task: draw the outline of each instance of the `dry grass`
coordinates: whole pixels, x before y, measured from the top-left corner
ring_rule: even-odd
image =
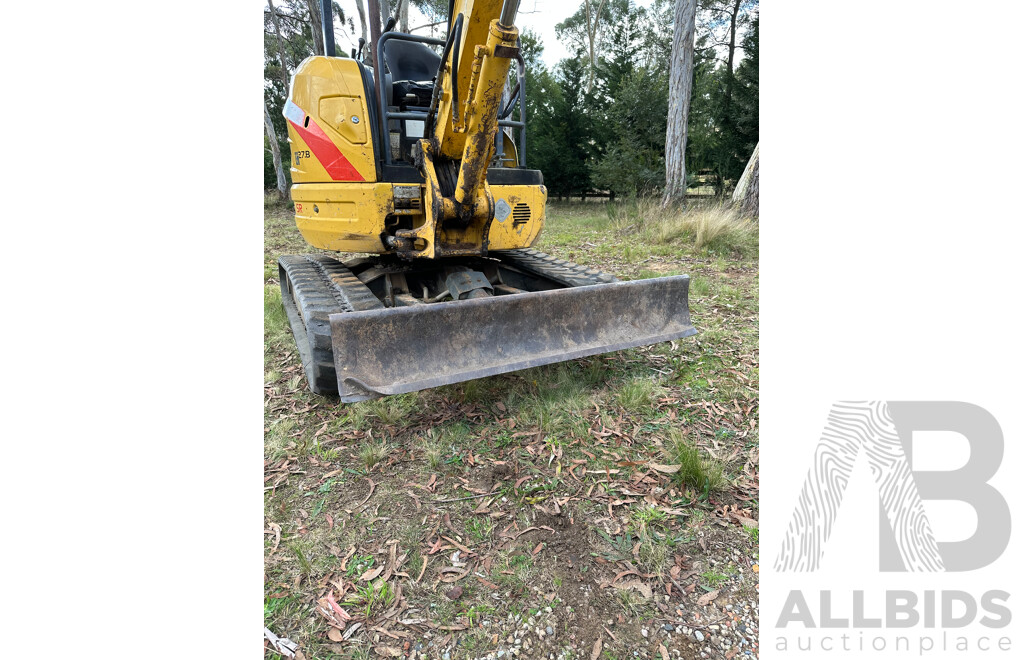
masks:
[[[616,209],[613,220],[616,228],[622,231],[639,231],[644,237],[657,244],[689,243],[699,252],[706,253],[748,255],[756,252],[758,245],[758,226],[756,222],[741,216],[737,209],[725,204],[696,202],[684,209],[662,208],[657,199],[639,199]]]

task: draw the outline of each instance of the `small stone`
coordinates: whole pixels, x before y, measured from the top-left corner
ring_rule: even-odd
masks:
[[[669,632],[674,632],[675,630],[674,626],[671,624],[665,624],[661,627],[666,631]]]
[[[549,614],[553,611],[551,607],[549,606],[548,606],[544,608],[544,611]]]
[[[649,633],[648,629],[644,628],[641,631],[641,633],[644,638],[647,638]]]
[[[450,600],[456,600],[462,596],[464,589],[460,586],[456,586],[447,592],[446,595]]]
[[[506,640],[508,644],[513,644],[515,643],[515,639],[511,634]]]
[[[450,660],[450,653],[446,652],[442,655],[442,660]]]
[[[552,627],[547,625],[546,630],[547,635],[553,635],[554,633],[554,631]]]
[[[546,634],[545,631],[538,628],[536,631],[536,633],[539,638],[543,638]]]
[[[695,629],[694,634],[694,635],[697,641],[700,642],[704,641],[704,634],[700,631]]]

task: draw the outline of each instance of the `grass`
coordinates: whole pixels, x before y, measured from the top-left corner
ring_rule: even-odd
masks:
[[[717,461],[704,455],[699,448],[686,439],[678,429],[671,429],[666,447],[667,460],[672,464],[677,464],[681,467],[675,474],[677,481],[683,486],[694,490],[699,493],[715,493],[721,491],[727,483],[722,465]]]
[[[616,402],[626,410],[632,412],[637,412],[647,408],[652,405],[656,398],[664,393],[663,389],[649,378],[635,378],[622,385],[616,394]]]
[[[714,570],[708,570],[703,572],[700,576],[702,584],[706,587],[712,589],[719,587],[729,578],[729,576],[721,572]]]
[[[441,468],[443,464],[444,458],[443,448],[440,442],[435,440],[424,440],[422,443],[422,449],[425,461],[430,470],[435,471]]]
[[[451,645],[428,653],[459,660],[491,654],[511,632],[503,622],[536,617],[540,626],[552,606],[562,636],[614,620],[619,643],[605,637],[605,657],[630,657],[640,626],[673,614],[679,593],[674,589],[668,614],[637,590],[602,585],[630,566],[647,577],[627,576],[619,582],[641,579],[661,598],[671,569],[681,561],[708,571],[685,578],[683,587],[701,586],[683,596],[681,612],[713,582],[755,598],[757,573],[747,570],[729,577],[733,549],[756,557],[758,530],[717,526],[719,506],[740,503],[756,519],[758,265],[756,227],[721,210],[696,205],[686,212],[664,212],[648,202],[550,204],[539,250],[628,279],[690,274],[690,310],[699,335],[684,340],[600,355],[358,404],[347,404],[310,394],[280,300],[276,261],[279,255],[313,252],[296,232],[289,205],[265,205],[264,333],[265,447],[265,626],[299,643],[307,658],[379,657],[374,648],[431,641],[379,618],[402,599],[408,608],[401,616],[453,628]],[[342,606],[365,625],[338,650],[316,605],[331,587]],[[456,549],[470,574],[454,583],[450,581]],[[651,463],[681,464],[679,476],[647,471]],[[413,636],[401,641],[368,630],[378,625]],[[696,541],[713,530],[716,542],[704,547]],[[393,567],[367,584],[362,574]],[[715,461],[705,448],[730,458],[726,464]],[[454,600],[447,595],[456,584],[465,590]],[[579,640],[589,651],[594,639]]]
[[[758,227],[755,222],[741,217],[732,207],[716,203],[691,203],[686,209],[662,208],[658,200],[642,199],[625,203],[620,206],[609,205],[611,221],[619,232],[638,231],[646,238],[658,245],[670,245],[682,242],[689,243],[698,253],[723,255],[728,254],[746,255],[757,251],[758,243]]]
[[[367,619],[371,618],[385,611],[394,601],[395,595],[388,582],[379,579],[357,589],[356,591],[343,605],[361,610]]]
[[[386,458],[390,452],[390,446],[384,442],[369,442],[362,445],[359,451],[358,455],[361,462],[367,470],[371,470],[375,466]]]

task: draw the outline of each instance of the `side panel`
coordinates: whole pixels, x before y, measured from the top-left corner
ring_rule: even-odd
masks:
[[[385,217],[393,211],[393,186],[389,183],[311,183],[292,185],[292,197],[295,207],[296,224],[304,239],[312,246],[330,251],[349,252],[382,253],[386,251],[380,240],[385,224]]]
[[[371,120],[366,103],[364,84],[358,63],[353,59],[312,56],[303,61],[294,74],[289,97],[284,109],[291,146],[291,175],[294,184],[339,181],[373,182],[377,179],[372,140]]]
[[[545,216],[546,186],[489,185],[495,207],[495,214],[490,226],[488,245],[488,250],[505,250],[529,247],[536,241],[542,229]]]

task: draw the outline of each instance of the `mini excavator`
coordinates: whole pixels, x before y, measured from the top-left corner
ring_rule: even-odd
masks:
[[[291,150],[292,197],[297,228],[308,244],[325,252],[279,258],[282,299],[311,390],[352,402],[422,389],[694,335],[688,308],[688,275],[627,281],[531,249],[544,225],[547,192],[540,171],[525,168],[526,73],[515,23],[519,0],[450,0],[446,39],[401,33],[390,19],[370,56],[353,51],[353,57],[311,56],[295,70],[284,110]],[[322,0],[325,51],[335,55],[331,0]]]

